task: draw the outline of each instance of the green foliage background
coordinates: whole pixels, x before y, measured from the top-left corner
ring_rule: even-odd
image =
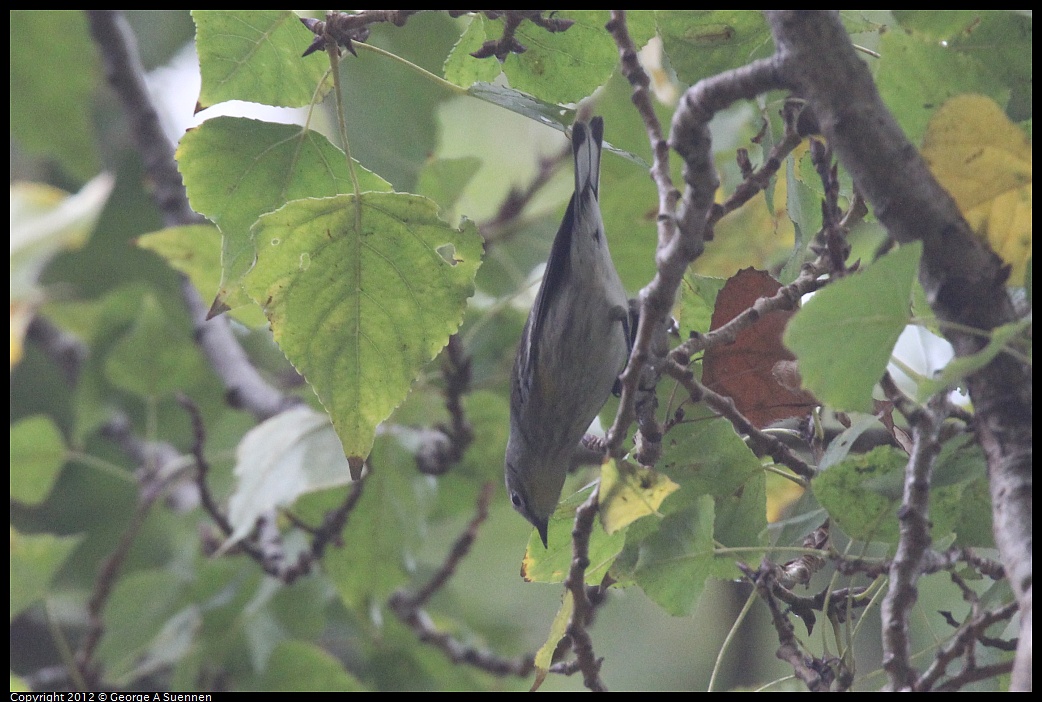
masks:
[[[470,518],[482,484],[492,480],[498,491],[474,550],[429,607],[438,625],[471,644],[515,657],[542,645],[561,600],[560,584],[523,582],[517,574],[532,534],[499,490],[508,418],[508,372],[526,311],[515,304],[533,267],[544,260],[572,184],[569,168],[558,174],[484,256],[473,223],[488,220],[512,188],[533,178],[540,158],[559,150],[571,113],[553,106],[577,102],[596,90],[613,150],[603,161],[602,207],[614,259],[626,287],[634,294],[654,275],[656,193],[645,169],[650,152],[601,11],[562,12],[578,24],[557,35],[527,25],[517,38],[530,49],[499,64],[466,55],[501,32],[501,22],[422,12],[400,28],[376,24],[368,41],[407,63],[365,49],[342,60],[345,120],[357,174],[350,174],[332,127],[331,97],[314,112],[311,131],[223,116],[183,137],[177,155],[193,207],[222,229],[161,230],[123,115],[101,77],[93,44],[79,13],[11,13],[11,179],[42,181],[75,192],[103,166],[116,182],[88,243],[49,260],[40,282],[40,312],[91,349],[74,384],[31,343],[11,375],[11,671],[22,676],[63,660],[57,631],[75,642],[99,565],[120,537],[138,502],[133,462],[96,430],[119,411],[137,434],[189,452],[195,435],[173,392],[187,394],[203,413],[214,492],[226,502],[236,490],[236,454],[255,421],[226,403],[219,382],[194,343],[174,268],[190,275],[208,301],[220,292],[244,325],[236,329],[255,364],[276,382],[293,376],[282,351],[316,388],[285,383],[317,413],[330,411],[348,456],[368,454],[374,468],[338,547],[328,551],[319,572],[287,586],[265,577],[248,558],[204,556],[198,538],[206,517],[196,505],[176,505],[177,484],[144,523],[105,610],[106,632],[97,656],[111,685],[173,689],[527,689],[530,681],[497,678],[456,664],[422,643],[385,608],[392,591],[424,582]],[[890,507],[887,481],[865,485],[861,471],[841,463],[798,502],[769,537],[765,515],[773,484],[728,423],[689,411],[690,428],[676,434],[661,469],[681,486],[659,511],[606,541],[619,583],[592,631],[610,689],[704,689],[717,652],[746,595],[730,556],[713,556],[714,544],[750,548],[743,558],[754,564],[769,543],[795,544],[829,514],[843,513],[858,548],[879,556],[895,535],[873,521]],[[1007,12],[844,12],[854,42],[882,55],[868,60],[889,108],[917,144],[932,111],[951,95],[972,92],[990,95],[1016,123],[1031,119],[1030,18]],[[234,98],[299,106],[332,89],[324,54],[299,59],[311,36],[290,13],[196,13],[206,106]],[[381,353],[400,343],[403,363],[374,389],[361,374],[356,388],[338,384],[339,363],[356,347],[334,310],[353,293],[335,269],[365,238],[352,238],[355,176],[367,207],[394,221],[405,241],[422,223],[432,254],[425,263],[453,277],[427,291],[407,284],[431,277],[418,254],[396,276],[433,309],[388,307],[402,292],[392,288],[375,302],[390,321],[369,327]],[[693,273],[724,278],[749,265],[776,269],[821,226],[816,184],[798,155],[766,195],[719,224],[716,239]],[[630,32],[641,46],[657,33],[680,87],[771,53],[771,37],[760,14],[735,11],[637,12],[630,14]],[[904,323],[915,266],[904,249],[824,299],[790,332],[809,355],[861,299],[895,298],[857,343],[883,362]],[[436,353],[456,327],[473,362],[473,390],[463,401],[477,439],[449,474],[435,480],[414,470],[419,427],[446,420]],[[940,538],[986,547],[990,538],[979,454],[952,447]],[[756,163],[780,131],[778,94],[721,113],[712,128],[725,193],[739,181],[733,151],[748,146]],[[787,674],[762,610],[754,609],[724,661],[722,686],[764,683]],[[317,197],[336,196],[339,238],[328,259],[295,249],[282,260],[256,242],[287,221],[320,221]],[[160,66],[196,32],[186,12],[129,12],[148,69]],[[343,497],[348,465],[324,452],[321,459],[343,477],[297,477],[293,514],[313,524]],[[866,410],[880,364],[859,363],[864,377],[838,386],[825,356],[815,392],[841,409]],[[956,588],[939,576],[923,587],[916,643],[925,648],[946,625],[937,611],[961,606]],[[227,24],[240,24],[247,51],[271,27],[273,51],[234,75],[207,76],[207,67],[225,61]],[[879,687],[878,616],[869,616],[856,641],[861,688]],[[717,286],[704,277],[681,295],[690,328],[705,330]],[[375,429],[389,411],[356,423],[351,406],[366,391],[394,411],[380,433]],[[260,482],[256,508],[286,506],[276,487]],[[564,552],[534,553],[530,574],[552,571]],[[866,252],[882,237],[870,218],[854,240]],[[551,675],[544,689],[581,690],[581,680]],[[849,491],[866,489],[877,498],[866,517]],[[328,284],[292,282],[311,266],[329,276]],[[985,51],[983,37],[1008,37],[1009,51]],[[564,497],[583,489],[595,473],[570,477]],[[301,535],[281,520],[288,552],[301,546]],[[570,521],[562,519],[550,533],[562,550]],[[867,460],[879,479],[894,459]],[[258,307],[267,307],[276,337],[259,322]],[[820,629],[805,639],[813,649],[824,647]],[[515,93],[491,82],[502,70]],[[289,443],[306,446],[311,435],[302,429]],[[751,143],[766,119],[765,146]],[[822,573],[811,589],[824,587],[832,573]],[[414,69],[444,76],[456,89]],[[675,388],[660,387],[666,407]],[[415,325],[443,312],[426,330]],[[672,108],[657,106],[665,125]]]

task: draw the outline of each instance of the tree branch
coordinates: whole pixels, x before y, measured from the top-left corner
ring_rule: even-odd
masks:
[[[130,130],[152,187],[153,196],[167,226],[195,224],[206,220],[191,210],[174,158],[174,152],[161,127],[158,113],[149,95],[132,31],[121,12],[108,10],[86,11],[91,31],[102,57],[108,80],[121,102],[130,124]],[[182,278],[182,295],[193,322],[196,342],[223,383],[231,405],[248,411],[261,421],[299,403],[297,398],[284,395],[266,382],[252,365],[223,316],[206,321],[208,308],[187,278]]]
[[[955,324],[942,326],[958,357],[979,351],[987,341],[983,336],[958,331],[967,327],[986,331],[1015,320],[1015,311],[1004,286],[1009,270],[983,242],[976,238],[949,194],[936,182],[916,148],[908,140],[883,103],[865,64],[857,57],[836,11],[767,11],[767,16],[777,48],[777,71],[783,82],[809,103],[817,123],[881,223],[898,242],[923,241],[924,249],[919,276],[934,312],[943,321]],[[976,414],[977,437],[988,459],[995,538],[1021,611],[1021,641],[1011,683],[1013,690],[1031,690],[1032,552],[1032,387],[1030,370],[1005,353],[967,379]]]

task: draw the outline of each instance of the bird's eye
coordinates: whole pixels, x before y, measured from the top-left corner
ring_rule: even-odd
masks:
[[[521,496],[516,492],[511,492],[511,498],[512,504],[517,508],[521,508],[523,505],[523,500]]]

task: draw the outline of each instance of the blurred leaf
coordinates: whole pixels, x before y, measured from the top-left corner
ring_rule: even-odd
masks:
[[[48,595],[51,579],[82,539],[82,536],[58,536],[51,534],[42,534],[30,535],[20,533],[12,525],[10,532],[10,618],[13,619],[32,604]]]
[[[34,416],[18,422],[10,427],[10,463],[11,499],[27,504],[38,504],[46,498],[54,484],[65,461],[67,452],[61,432],[48,416]]]
[[[260,215],[283,206],[289,200],[312,197],[316,198],[354,192],[344,153],[319,133],[293,125],[276,124],[241,118],[218,117],[188,131],[181,140],[176,155],[192,207],[219,226],[224,237],[222,253],[223,278],[218,298],[232,308],[250,301],[240,290],[240,280],[253,263],[256,255],[250,229]],[[390,184],[355,164],[361,190],[390,191]]]
[[[112,175],[102,174],[90,181],[76,194],[70,195],[47,185],[24,183],[16,183],[11,186],[11,300],[31,299],[35,294],[40,273],[61,250],[78,248],[84,245],[94,228],[111,192],[114,182]]]
[[[1012,11],[1001,10],[897,10],[893,13],[901,26],[923,34],[936,42],[944,42],[951,50],[973,58],[989,71],[994,83],[1010,88],[1011,94],[1007,109],[1015,122],[1030,116],[1031,108],[1033,63],[1031,53],[1020,48],[1031,43],[1032,29],[1032,18]]]
[[[607,533],[612,534],[645,516],[658,513],[658,508],[667,497],[680,487],[667,477],[647,468],[625,461],[608,460],[602,465],[601,484],[598,503],[598,507],[602,525]]]
[[[119,686],[128,686],[139,677],[138,664],[151,643],[174,613],[175,599],[185,585],[165,569],[154,569],[128,574],[118,579],[105,606],[105,634],[98,646],[97,658],[105,667],[106,679]]]
[[[988,97],[977,95],[960,95],[946,102],[931,119],[923,141],[922,152],[935,177],[952,195],[969,224],[1013,270],[1008,283],[1022,286],[1027,263],[1032,254],[1032,146],[1022,131],[1007,118],[1000,107]]]
[[[910,318],[909,309],[912,281],[916,275],[922,244],[914,241],[884,256],[862,273],[838,280],[816,293],[790,322],[785,332],[784,343],[796,354],[805,387],[824,403],[838,410],[872,411],[872,389],[882,375],[898,337]]]
[[[761,13],[742,10],[659,10],[656,14],[659,33],[662,37],[665,50],[678,77],[687,84],[693,85],[702,79],[746,64],[755,59],[769,56],[774,51],[768,26]]]
[[[288,640],[282,642],[277,646],[265,668],[259,689],[274,692],[364,692],[368,689],[344,668],[340,661],[319,646],[309,642]]]
[[[856,440],[868,430],[879,425],[880,419],[871,414],[861,414],[854,417],[850,426],[846,428],[830,441],[819,463],[819,470],[825,470],[837,464],[846,459]]]
[[[188,276],[194,286],[205,296],[217,294],[222,276],[221,259],[221,231],[210,224],[167,228],[159,231],[139,236],[135,241],[137,246],[151,251],[164,258],[171,267]],[[245,305],[229,312],[235,319],[244,324],[254,328],[266,325],[267,321],[260,309],[254,305]]]
[[[368,193],[357,204],[354,196],[298,200],[262,218],[254,230],[258,247],[258,261],[245,280],[247,292],[264,308],[280,348],[311,385],[329,413],[349,459],[365,459],[372,446],[375,429],[405,397],[416,377],[459,327],[482,253],[482,243],[472,222],[457,231],[438,218],[436,204],[417,195]]]
[[[208,369],[197,348],[179,325],[171,323],[172,319],[152,294],[146,294],[140,302],[139,312],[130,331],[114,344],[105,360],[104,371],[107,378],[114,385],[143,397],[159,397],[177,390],[185,390],[207,380]]]
[[[100,79],[97,52],[89,35],[85,15],[79,12],[34,9],[10,12],[10,133],[27,151],[56,159],[75,178],[82,182],[96,174],[100,166],[93,120],[93,93]]]
[[[988,71],[974,58],[945,47],[938,43],[900,31],[883,33],[879,49],[880,55],[876,79],[881,96],[912,143],[919,143],[934,111],[950,98],[961,93],[982,93],[1003,104],[1007,101],[1009,93],[1007,88],[994,80]]]
[[[197,638],[202,625],[203,615],[198,606],[190,605],[170,617],[161,627],[134,668],[134,677],[142,677],[165,672],[178,663],[193,650],[197,643]]]
[[[946,10],[941,12],[926,10],[892,10],[893,14],[899,25],[907,30],[914,30],[934,40],[945,40],[953,38],[965,31],[969,31],[980,22],[981,11],[973,10]]]
[[[437,202],[443,213],[451,211],[454,207],[468,184],[480,168],[481,160],[475,157],[460,157],[462,158],[439,159],[428,161],[421,172],[417,185],[417,193]]]
[[[244,436],[236,452],[236,487],[229,499],[228,516],[234,530],[222,548],[227,549],[252,531],[258,518],[276,509],[289,506],[301,495],[350,482],[349,468],[339,441],[327,416],[304,406],[280,413],[258,425]]]
[[[772,267],[794,256],[794,227],[786,209],[777,206],[772,215],[765,198],[755,198],[716,224],[714,241],[704,255],[699,258],[694,267],[698,273],[723,278],[729,277],[742,268],[762,268]],[[787,201],[787,190],[784,178],[778,178],[775,193],[775,203]],[[723,194],[718,190],[718,199]]]
[[[762,470],[750,476],[742,486],[733,494],[717,498],[715,506],[714,539],[725,546],[736,547],[746,547],[766,544],[767,510],[766,475]],[[733,558],[729,560],[741,560],[748,563],[758,562],[761,557],[755,553],[741,553],[741,558]],[[739,577],[736,569],[734,576]],[[792,481],[785,481],[792,485]]]
[[[940,515],[940,528],[953,530],[956,535],[956,545],[971,547],[994,548],[992,524],[991,495],[988,480],[987,463],[982,449],[972,435],[960,435],[944,442],[937,457],[931,481],[931,521],[939,521],[935,515]]]
[[[390,442],[377,442],[371,463],[377,467],[364,477],[363,492],[352,513],[342,537],[343,548],[331,550],[323,560],[323,566],[345,606],[363,618],[370,616],[376,607],[406,581],[409,573],[407,565],[412,564],[426,516],[418,500],[419,490],[411,482],[413,476],[394,469],[396,462],[385,453]]]
[[[303,107],[319,101],[332,86],[332,78],[328,73],[328,61],[318,57],[303,58],[302,54],[316,37],[291,10],[194,10],[192,15],[197,27],[196,44],[202,77],[202,84],[197,111],[228,100],[242,100],[283,107]]]

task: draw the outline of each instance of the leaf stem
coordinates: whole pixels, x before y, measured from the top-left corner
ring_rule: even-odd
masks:
[[[809,481],[790,472],[779,469],[772,464],[762,465],[764,471],[776,474],[784,478],[793,482],[803,488],[807,488],[809,485]]]
[[[335,98],[337,109],[337,122],[340,137],[352,183],[354,195],[355,229],[356,233],[360,234],[362,229],[361,224],[362,215],[361,206],[361,190],[353,160],[351,156],[346,124],[346,119],[339,65],[339,47],[335,39],[327,33],[326,38],[327,53],[329,57],[331,70],[333,74]]]
[[[746,602],[729,631],[719,650],[711,675],[708,685],[707,692],[712,692],[714,687],[715,682],[722,665],[724,656],[736,634],[738,629],[751,610],[753,604],[758,598],[755,590],[753,590],[748,597]]]

